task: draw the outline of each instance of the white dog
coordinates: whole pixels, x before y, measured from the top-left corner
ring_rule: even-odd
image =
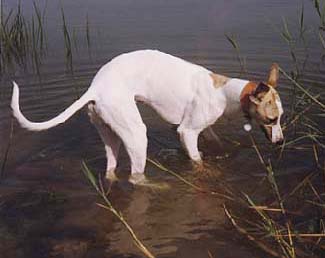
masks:
[[[106,176],[113,179],[121,142],[123,142],[131,162],[131,179],[143,178],[147,153],[147,142],[146,127],[143,122],[135,102],[142,102],[150,106],[160,114],[164,119],[170,123],[179,125],[177,130],[180,136],[181,141],[190,158],[197,163],[201,163],[202,161],[198,147],[198,137],[201,131],[215,123],[218,118],[225,114],[242,111],[247,117],[256,120],[273,143],[283,142],[283,136],[280,124],[280,118],[283,112],[280,99],[274,87],[276,86],[279,72],[276,64],[272,65],[267,83],[256,83],[245,80],[228,78],[214,73],[201,66],[193,64],[171,55],[154,50],[141,50],[118,56],[102,67],[96,75],[86,93],[58,116],[46,122],[31,122],[24,117],[19,108],[19,92],[18,85],[14,83],[11,107],[14,115],[22,126],[32,131],[45,130],[63,123],[77,111],[87,104],[91,121],[96,127],[105,145],[107,161]]]

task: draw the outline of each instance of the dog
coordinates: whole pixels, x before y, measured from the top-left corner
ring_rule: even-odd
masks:
[[[186,61],[180,58],[155,50],[140,50],[119,55],[100,68],[87,91],[69,107],[56,117],[46,122],[32,122],[26,119],[19,109],[19,86],[14,82],[11,106],[14,116],[23,128],[33,131],[39,131],[48,129],[63,123],[84,106],[88,104],[88,112],[91,121],[96,127],[105,146],[107,162],[106,169],[106,178],[115,179],[115,172],[120,147],[123,142],[131,163],[131,182],[138,182],[145,178],[144,173],[147,154],[147,142],[146,127],[143,122],[136,104],[138,102],[142,102],[152,107],[163,119],[172,124],[178,125],[177,130],[182,144],[191,160],[196,164],[202,164],[202,158],[198,148],[198,136],[203,130],[212,125],[223,115],[230,115],[236,112],[241,112],[250,120],[256,121],[260,126],[269,140],[273,143],[283,143],[283,135],[280,122],[283,111],[280,98],[276,90],[279,74],[279,68],[277,64],[272,64],[267,82],[257,82],[234,78],[230,78],[213,72],[203,67]]]

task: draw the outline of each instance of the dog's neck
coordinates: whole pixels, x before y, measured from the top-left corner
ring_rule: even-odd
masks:
[[[229,114],[242,111],[246,115],[248,114],[249,102],[249,95],[253,93],[257,86],[257,84],[256,83],[245,80],[235,78],[230,80],[229,80],[224,88],[224,90],[227,100],[226,114]]]
[[[249,116],[249,108],[250,100],[249,96],[253,94],[256,89],[258,85],[257,83],[253,81],[249,81],[242,90],[240,94],[240,102],[242,110],[246,116]]]

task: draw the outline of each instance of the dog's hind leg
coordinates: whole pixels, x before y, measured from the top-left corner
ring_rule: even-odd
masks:
[[[107,101],[100,106],[100,115],[107,124],[109,124],[113,131],[119,136],[123,143],[130,159],[131,165],[131,175],[130,182],[137,183],[145,179],[144,173],[147,154],[147,142],[146,127],[143,122],[135,102],[134,97],[120,95],[121,99],[113,101]]]
[[[95,126],[101,138],[104,143],[105,147],[107,163],[106,166],[106,178],[111,179],[109,180],[114,180],[116,179],[115,172],[114,174],[117,164],[117,160],[121,142],[120,138],[115,134],[107,124],[105,124],[103,120],[98,116],[94,110],[93,106],[90,106],[93,104],[89,104],[88,108],[89,110],[88,114],[89,114],[91,121]]]
[[[117,160],[121,143],[121,141],[119,137],[106,125],[95,125],[105,145],[106,156],[107,160],[106,171],[106,178],[113,180],[117,179],[116,178],[115,174],[115,170],[117,166]]]

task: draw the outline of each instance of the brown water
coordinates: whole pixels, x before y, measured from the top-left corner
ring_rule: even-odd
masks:
[[[66,69],[60,7],[60,1],[48,1],[46,20],[48,51],[42,60],[40,76],[30,67],[26,69],[16,67],[1,77],[0,94],[0,153],[2,158],[7,147],[10,124],[9,102],[11,95],[11,80],[16,80],[21,89],[21,107],[25,115],[32,120],[39,121],[48,119],[58,114],[85,90],[99,67],[118,54],[132,50],[150,48],[168,52],[229,76],[263,80],[272,62],[277,61],[283,68],[292,69],[292,63],[288,48],[281,38],[278,30],[283,16],[287,17],[292,28],[296,28],[301,1],[267,1],[248,0],[244,1],[144,0],[135,1],[80,0],[76,1],[62,1],[69,29],[76,34],[77,50],[73,54],[73,73]],[[65,124],[45,132],[33,133],[23,130],[16,123],[3,181],[0,186],[0,257],[142,257],[126,230],[112,215],[95,204],[99,200],[81,171],[81,160],[85,160],[96,171],[103,171],[105,162],[104,149],[95,129],[91,126],[85,113],[80,112]],[[143,242],[157,257],[209,257],[209,252],[215,257],[266,257],[248,242],[237,236],[224,214],[225,199],[198,192],[172,176],[148,164],[145,172],[153,183],[166,183],[167,187],[159,190],[145,187],[135,187],[125,182],[114,185],[110,197],[112,202],[123,214]],[[149,146],[148,155],[204,188],[225,193],[225,184],[241,192],[254,193],[257,187],[263,193],[269,190],[263,183],[259,184],[264,174],[248,138],[242,129],[244,119],[236,118],[232,121],[219,121],[216,128],[224,142],[223,147],[200,139],[200,147],[214,172],[209,175],[198,175],[194,172],[188,159],[181,149],[175,130],[146,107],[140,106],[148,130]],[[309,60],[304,79],[317,92],[323,93],[324,70],[319,53],[321,47],[315,31],[309,30]],[[312,165],[303,151],[295,154],[288,153],[279,173],[302,173]],[[246,58],[248,72],[242,76],[233,50],[225,38],[224,33],[234,33],[238,36],[241,52]],[[282,78],[279,89],[287,112],[293,88]],[[315,25],[317,20],[310,1],[305,1],[305,18],[309,25]],[[128,170],[128,160],[124,151],[120,157],[119,174]],[[28,17],[32,12],[32,1],[27,0],[22,3],[24,12]],[[86,15],[90,23],[90,49],[86,46]],[[256,131],[255,135],[261,143],[267,144],[260,132]],[[5,9],[16,5],[15,1],[6,1]],[[239,141],[240,145],[235,145],[230,141]],[[302,47],[296,51],[302,55]],[[44,1],[39,1],[40,6],[44,6]]]

